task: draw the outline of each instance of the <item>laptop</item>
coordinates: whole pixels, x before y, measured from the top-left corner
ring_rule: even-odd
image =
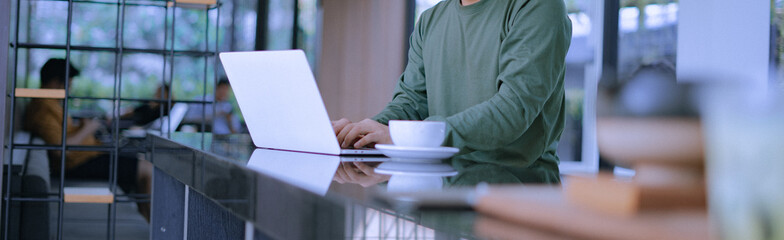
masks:
[[[167,134],[170,132],[172,132],[178,128],[188,110],[188,105],[185,103],[175,103],[172,108],[169,112],[169,114],[161,117],[148,124],[149,129],[157,131],[159,130],[162,134]]]
[[[337,155],[381,155],[380,151],[373,149],[341,149],[332,127],[331,122],[303,50],[285,50],[280,51],[232,52],[221,53],[220,58],[246,123],[254,144],[259,148]]]
[[[312,192],[321,196],[323,196],[327,193],[342,157],[322,154],[310,154],[286,151],[279,151],[259,148],[254,150],[247,164],[248,168],[264,173],[267,175]]]

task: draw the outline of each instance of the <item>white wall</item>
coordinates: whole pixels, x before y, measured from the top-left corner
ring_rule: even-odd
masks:
[[[764,87],[768,85],[769,73],[770,9],[771,5],[770,1],[708,0],[687,0],[679,2],[679,15],[677,57],[677,70],[678,80],[682,82],[701,80],[735,80],[746,81],[755,85]]]

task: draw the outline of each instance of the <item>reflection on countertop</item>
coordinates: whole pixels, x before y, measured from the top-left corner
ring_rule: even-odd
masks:
[[[248,135],[215,135],[195,133],[173,133],[170,139],[149,135],[146,140],[152,146],[150,159],[157,168],[210,199],[240,218],[253,223],[258,230],[274,238],[291,239],[378,237],[382,238],[412,236],[419,238],[432,238],[436,235],[458,236],[472,239],[472,226],[475,213],[468,208],[444,209],[437,211],[426,211],[418,209],[398,209],[379,195],[389,189],[402,191],[408,189],[430,190],[441,189],[448,181],[443,178],[457,173],[450,165],[441,163],[433,164],[441,168],[441,173],[432,173],[426,178],[407,177],[406,170],[421,171],[417,166],[399,167],[405,163],[393,162],[388,158],[359,158],[263,149],[256,149]],[[347,181],[336,181],[342,171],[348,170],[354,173],[361,171],[358,166],[367,169],[385,169],[401,177],[378,174],[379,179],[374,179],[372,184],[354,184]],[[395,229],[387,233],[378,229]],[[430,182],[426,184],[416,181],[423,179]]]

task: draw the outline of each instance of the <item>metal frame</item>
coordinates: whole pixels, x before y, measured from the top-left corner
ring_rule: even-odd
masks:
[[[148,101],[167,102],[169,107],[176,102],[200,104],[203,106],[202,121],[202,130],[206,127],[206,105],[215,103],[214,99],[206,102],[207,88],[207,68],[211,58],[216,59],[219,46],[219,29],[213,37],[215,49],[210,51],[210,11],[217,10],[216,30],[220,20],[220,2],[203,9],[207,17],[205,27],[205,51],[183,51],[175,50],[174,31],[176,20],[177,3],[171,0],[165,2],[129,3],[124,0],[113,2],[103,2],[76,0],[67,0],[68,6],[66,41],[65,45],[19,43],[20,12],[22,1],[16,0],[16,13],[14,39],[11,44],[6,43],[10,34],[8,28],[11,14],[1,14],[9,17],[0,19],[0,46],[9,46],[13,51],[13,75],[2,87],[10,103],[6,106],[4,97],[0,104],[5,105],[8,111],[0,121],[0,125],[9,128],[9,134],[3,134],[0,144],[9,150],[17,149],[40,150],[59,150],[61,168],[58,192],[34,196],[15,196],[7,187],[1,206],[6,210],[3,219],[3,238],[7,240],[9,232],[9,211],[11,202],[54,202],[58,203],[57,238],[62,240],[63,226],[65,158],[67,151],[97,151],[109,153],[111,170],[109,176],[110,190],[115,194],[113,203],[109,204],[107,234],[107,239],[115,239],[116,204],[127,202],[150,202],[150,194],[117,194],[117,163],[120,153],[126,150],[120,148],[119,121],[115,121],[112,131],[112,146],[72,146],[66,144],[67,128],[63,127],[60,145],[51,145],[17,144],[13,143],[14,130],[15,100],[14,90],[17,82],[19,58],[17,53],[21,49],[57,49],[66,51],[66,63],[70,63],[71,50],[113,52],[115,56],[114,75],[114,90],[111,97],[91,97],[67,96],[63,101],[63,126],[67,124],[68,101],[72,99],[112,100],[112,115],[117,119],[120,114],[119,109],[123,101]],[[169,97],[164,99],[123,98],[122,93],[122,71],[123,57],[125,53],[139,53],[160,54],[164,59],[162,83],[170,83]],[[115,47],[71,46],[71,30],[73,18],[73,3],[111,4],[117,6],[117,16],[115,40]],[[127,48],[123,46],[126,6],[140,6],[161,7],[165,9],[166,15],[164,24],[165,37],[164,49],[145,49]],[[204,92],[201,100],[172,101],[172,85],[174,74],[174,56],[188,56],[204,58]],[[0,66],[9,66],[5,57],[9,48],[0,47]],[[11,185],[11,169],[8,168],[5,181],[0,180],[0,184]],[[0,9],[11,11],[10,1],[0,1]],[[0,68],[0,76],[6,77],[8,68]],[[13,151],[8,151],[8,155],[3,157],[9,161],[13,158]],[[66,79],[65,92],[69,91],[67,82],[71,79]],[[3,125],[8,117],[8,125]],[[69,70],[66,65],[66,77]],[[4,129],[0,129],[0,133],[4,133]],[[3,143],[3,139],[11,140]],[[171,44],[166,47],[166,41]],[[169,74],[167,79],[166,70]]]
[[[594,173],[599,171],[599,155],[596,137],[597,103],[598,88],[600,84],[604,84],[609,81],[615,81],[616,76],[617,62],[618,22],[620,0],[598,0],[593,2],[595,11],[591,17],[593,21],[592,29],[601,34],[593,34],[591,41],[596,44],[594,51],[594,64],[587,68],[585,82],[585,92],[583,110],[583,124],[582,147],[581,162],[560,162],[559,167],[561,174],[586,173]]]
[[[267,50],[268,21],[267,20],[269,13],[269,0],[259,0],[257,9],[256,41],[255,50]],[[292,9],[293,13],[292,24],[292,38],[290,48],[293,49],[297,49],[301,43],[299,40],[299,28],[300,22],[299,18],[300,12],[300,5],[299,0],[288,0],[293,2]],[[321,9],[321,0],[315,0],[317,10],[316,25],[320,26],[322,22],[319,9]],[[320,38],[319,32],[316,33],[316,38]],[[318,43],[315,48],[319,48]]]
[[[12,93],[16,86],[18,57],[19,27],[19,17],[21,0],[16,0],[16,16],[14,34],[14,42],[12,43],[14,54],[13,74],[10,83],[11,87],[7,90],[10,103],[8,107],[10,115],[8,127],[9,131],[9,143],[5,143],[11,147],[4,145],[4,149],[9,149],[7,161],[9,165],[7,169],[5,182],[3,186],[6,186],[6,192],[2,195],[4,196],[3,203],[4,208],[3,225],[3,239],[8,239],[9,235],[10,209],[11,177],[12,173],[10,165],[13,158],[14,120],[13,114],[15,111],[15,98]]]
[[[404,46],[404,50],[403,67],[406,68],[408,61],[408,57],[410,46],[410,38],[415,28],[416,24],[416,0],[406,0],[406,34],[403,40],[405,45]]]
[[[269,14],[269,0],[258,0],[257,11],[256,33],[255,37],[256,41],[254,50],[263,50],[267,49],[267,42],[266,38],[268,30],[268,23],[267,18]]]
[[[292,38],[292,48],[294,49],[298,48],[298,47],[300,43],[298,38],[299,38],[299,14],[300,13],[299,6],[299,0],[290,0],[293,1],[293,22],[292,27],[293,25]]]
[[[0,29],[0,79],[4,79],[3,84],[0,84],[0,92],[5,94],[8,93],[8,55],[8,48],[3,46],[9,46],[11,10],[11,1],[0,1],[0,17]],[[0,120],[0,142],[0,146],[4,146],[0,150],[0,155],[4,159],[8,159],[10,165],[11,158],[6,158],[4,145],[7,139],[5,133],[10,125],[6,125],[7,119],[10,115],[8,112],[3,111],[3,116]],[[6,104],[8,96],[5,95],[0,98],[0,106],[4,106],[4,110],[9,108]],[[3,180],[0,176],[0,186],[3,186]],[[0,201],[0,209],[4,206],[3,201]],[[12,141],[12,139],[8,139],[8,141]]]

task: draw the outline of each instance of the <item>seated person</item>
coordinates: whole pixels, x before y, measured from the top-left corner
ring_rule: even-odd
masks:
[[[201,125],[202,121],[206,121],[208,129],[203,131],[210,131],[215,134],[227,134],[238,133],[240,130],[240,120],[233,115],[234,109],[233,104],[229,101],[230,85],[228,79],[222,77],[216,86],[214,95],[206,95],[203,99],[207,102],[215,101],[215,109],[212,103],[203,104],[199,103],[193,104],[189,104],[188,111],[184,117],[183,122],[197,126]],[[201,100],[203,96],[199,96],[197,100]]]
[[[228,79],[222,78],[218,83],[215,90],[215,102],[216,106],[215,111],[216,116],[213,123],[212,132],[216,134],[222,134],[239,133],[239,120],[233,115],[234,107],[229,100],[230,85]]]
[[[470,178],[453,177],[454,185],[475,183],[479,180],[488,182],[525,183],[560,183],[556,150],[565,122],[565,92],[564,88],[565,58],[571,39],[571,24],[563,1],[539,0],[446,0],[427,10],[422,14],[411,36],[408,62],[395,90],[393,99],[377,116],[352,124],[346,118],[332,123],[341,146],[358,148],[378,143],[391,144],[387,122],[394,119],[442,121],[448,125],[445,145],[459,148],[460,152],[450,162],[460,172],[473,172]]]
[[[155,120],[169,114],[169,105],[168,100],[170,89],[169,85],[163,85],[156,90],[153,99],[155,99],[137,107],[131,112],[124,114],[119,118],[123,121],[131,121],[133,126],[145,126]],[[162,102],[154,100],[162,100],[166,102]]]
[[[63,122],[63,99],[50,99],[34,98],[27,107],[24,116],[24,129],[41,138],[48,144],[55,145],[61,145]],[[108,180],[110,172],[110,153],[89,151],[70,151],[66,152],[65,167],[65,177],[69,179],[89,179]],[[151,166],[149,162],[139,160],[134,156],[129,157],[122,155],[118,157],[117,176],[118,185],[122,188],[125,193],[150,193],[150,186]],[[40,70],[41,82],[41,88],[50,89],[64,89],[66,85],[66,76],[69,84],[73,83],[73,77],[79,75],[79,71],[63,59],[49,59]],[[102,127],[102,123],[97,120],[84,120],[77,126],[74,122],[69,116],[66,123],[66,145],[95,146],[100,145],[94,136],[97,130]],[[55,175],[59,176],[62,168],[60,165],[61,151],[49,151],[50,168]],[[139,212],[149,220],[149,203],[139,203]],[[66,65],[69,69],[67,77],[65,72]]]

